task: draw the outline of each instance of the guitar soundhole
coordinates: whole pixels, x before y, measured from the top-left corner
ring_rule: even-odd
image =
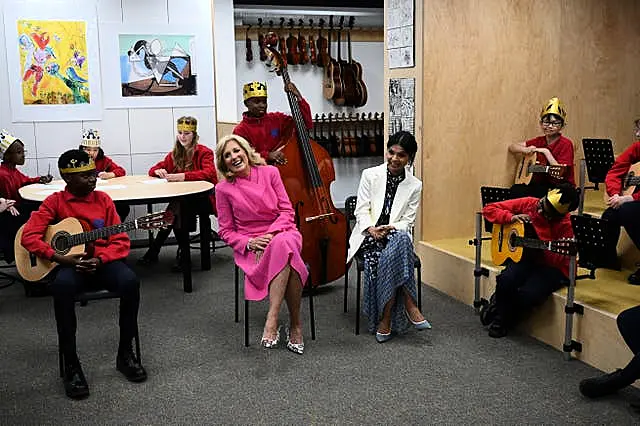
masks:
[[[70,251],[71,247],[68,240],[70,236],[69,232],[61,231],[54,235],[51,241],[51,245],[53,249],[58,253],[56,254],[66,255]]]

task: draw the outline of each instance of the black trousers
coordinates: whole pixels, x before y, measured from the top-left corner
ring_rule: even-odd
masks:
[[[609,208],[604,211],[601,217],[602,219],[606,219],[610,224],[610,230],[611,240],[614,248],[618,241],[620,233],[620,227],[623,226],[636,246],[640,248],[640,201],[635,201],[631,202],[628,202],[622,205],[617,209]]]
[[[122,261],[114,261],[103,265],[93,274],[80,273],[73,268],[67,267],[59,268],[54,280],[49,284],[54,301],[54,307],[59,343],[66,356],[76,357],[76,334],[77,324],[74,299],[75,295],[84,289],[103,288],[116,292],[120,295],[119,323],[120,329],[120,344],[129,344],[134,337],[137,330],[137,319],[140,297],[139,289],[140,283],[135,273]]]
[[[633,352],[634,356],[632,359],[623,370],[624,376],[631,382],[640,379],[640,305],[628,309],[620,313],[617,318],[617,325],[621,335],[629,348]]]
[[[130,205],[126,203],[120,202],[114,202],[116,210],[119,216],[121,222],[123,223],[127,220],[126,219],[130,212]]]
[[[510,197],[511,199],[527,197],[532,197],[541,198],[547,195],[548,191],[552,187],[550,184],[538,183],[533,183],[533,182],[527,185],[523,184],[515,184],[511,186],[510,191]]]
[[[556,268],[524,259],[518,263],[511,262],[496,278],[497,282],[495,296],[497,315],[502,324],[507,327],[514,324],[520,315],[525,313],[531,308],[542,304],[552,293],[568,283],[568,279]]]
[[[24,225],[29,218],[32,212],[37,210],[40,204],[26,201],[22,201],[17,208],[20,213],[18,216],[14,216],[8,211],[0,213],[0,250],[3,252],[6,263],[11,263],[15,260],[14,245],[14,241],[17,233],[21,226]]]

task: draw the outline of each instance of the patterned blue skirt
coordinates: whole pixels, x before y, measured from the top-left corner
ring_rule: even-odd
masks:
[[[364,258],[364,295],[363,312],[368,318],[368,329],[369,333],[375,333],[386,304],[395,296],[395,302],[392,308],[391,330],[395,333],[403,333],[409,328],[409,322],[405,313],[404,297],[398,290],[403,287],[413,300],[417,301],[417,291],[414,274],[413,244],[411,238],[407,232],[401,231],[392,231],[383,240],[376,240],[370,236],[366,236],[359,251]]]

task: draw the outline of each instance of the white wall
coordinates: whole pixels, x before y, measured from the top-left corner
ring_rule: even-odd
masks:
[[[293,65],[288,67],[289,74],[291,79],[311,106],[312,114],[334,112],[384,112],[384,79],[384,42],[352,42],[352,48],[353,58],[362,64],[363,70],[363,78],[368,90],[368,99],[367,104],[360,108],[337,107],[330,101],[325,99],[322,94],[323,69],[313,65]],[[269,71],[264,62],[260,62],[258,49],[254,39],[253,48],[254,61],[246,63],[245,54],[246,50],[244,41],[236,41],[236,90],[239,95],[237,99],[237,121],[241,121],[241,113],[246,110],[241,94],[243,85],[251,81],[267,81],[269,96],[269,110],[288,112],[290,108],[283,87],[282,78]],[[336,51],[334,43],[332,50]]]
[[[100,129],[103,148],[107,154],[126,169],[129,174],[146,174],[150,166],[164,157],[172,148],[175,138],[175,120],[182,115],[192,115],[199,119],[198,131],[203,144],[214,149],[216,141],[216,115],[213,107],[134,109],[104,109],[101,121],[12,123],[8,87],[9,81],[6,66],[0,66],[0,127],[4,127],[25,142],[28,159],[22,171],[30,175],[45,175],[50,165],[52,174],[58,177],[57,158],[64,151],[78,146],[81,139],[81,129],[90,127]],[[185,0],[83,0],[93,2],[97,5],[98,26],[103,23],[180,23],[198,21],[211,27],[211,0],[189,0],[189,7],[184,7]],[[0,63],[6,64],[4,26],[0,24]],[[61,0],[61,7],[72,7],[73,1]],[[135,215],[144,214],[144,207],[136,207]],[[5,0],[0,0],[0,5],[4,6]],[[232,20],[232,15],[226,19]]]

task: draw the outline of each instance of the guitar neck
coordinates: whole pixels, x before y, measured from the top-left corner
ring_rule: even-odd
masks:
[[[514,246],[538,249],[545,250],[551,250],[551,241],[544,241],[532,238],[515,236],[511,238]]]
[[[94,230],[78,234],[71,235],[68,239],[71,246],[76,246],[95,241],[99,239],[104,239],[112,235],[133,230],[137,228],[137,221],[132,221]]]
[[[534,164],[536,165],[529,165],[528,169],[529,173],[548,173],[550,168],[550,166],[546,165]]]
[[[635,186],[636,186],[640,185],[640,176],[630,176],[626,178],[624,182],[626,187]]]

